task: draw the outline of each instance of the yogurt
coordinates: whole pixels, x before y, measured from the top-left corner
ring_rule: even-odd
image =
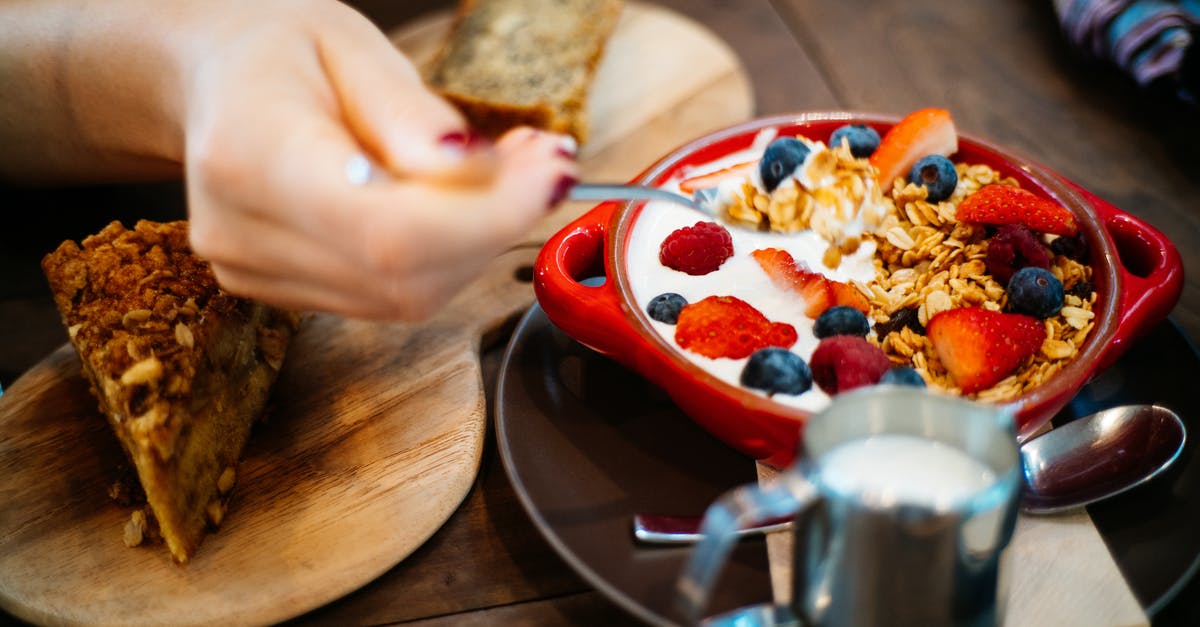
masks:
[[[724,223],[732,238],[733,255],[716,271],[700,276],[689,275],[664,266],[659,260],[659,249],[665,238],[675,230],[712,219],[689,208],[672,203],[652,201],[645,205],[633,226],[626,251],[627,274],[635,300],[643,311],[655,296],[669,292],[679,293],[691,304],[711,295],[736,297],[751,304],[772,322],[784,322],[794,326],[800,339],[790,349],[808,361],[819,341],[812,333],[813,320],[804,314],[804,301],[796,292],[776,286],[750,254],[760,248],[777,248],[787,250],[797,262],[834,280],[845,282],[852,280],[868,283],[875,278],[874,256],[876,249],[874,242],[867,238],[855,252],[843,256],[837,268],[826,268],[821,260],[830,243],[812,230],[783,233],[761,232]],[[725,382],[740,387],[739,380],[747,359],[709,358],[679,348],[674,341],[675,326],[651,320],[653,327],[673,347],[699,366]],[[689,170],[660,186],[678,193],[681,180],[761,158],[765,143],[761,135],[751,148]],[[778,394],[771,397],[778,402],[810,411],[818,411],[828,405],[830,398],[815,385],[810,391],[797,396]],[[722,195],[737,189],[743,179],[736,178],[732,184],[721,182]]]
[[[989,467],[957,448],[940,442],[908,435],[880,434],[838,445],[819,458],[820,481],[832,491],[861,498],[865,502],[884,507],[911,505],[932,508],[945,508],[973,496],[996,482],[996,474]]]

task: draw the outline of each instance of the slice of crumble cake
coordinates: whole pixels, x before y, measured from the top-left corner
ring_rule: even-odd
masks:
[[[187,222],[156,223],[141,220],[131,231],[115,221],[80,244],[68,240],[43,259],[42,266],[90,387],[136,472],[151,511],[135,512],[125,530],[125,544],[139,544],[144,532],[160,534],[175,561],[183,564],[195,553],[209,525],[220,525],[238,462],[254,421],[262,412],[299,319],[297,315],[221,291],[208,264],[194,255],[188,245]]]

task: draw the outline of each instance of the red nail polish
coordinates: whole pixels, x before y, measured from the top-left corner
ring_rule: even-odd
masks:
[[[487,139],[483,136],[473,131],[452,131],[442,136],[438,141],[439,145],[445,148],[461,150],[465,151],[477,148],[487,143]]]
[[[578,181],[574,176],[568,175],[563,175],[556,184],[549,202],[548,208],[553,208],[565,199],[571,188],[573,188]]]

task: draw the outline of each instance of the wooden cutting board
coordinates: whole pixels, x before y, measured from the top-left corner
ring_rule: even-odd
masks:
[[[349,593],[400,562],[436,532],[470,489],[478,470],[487,422],[479,362],[480,345],[494,340],[495,331],[534,302],[528,272],[540,242],[587,207],[569,204],[550,216],[519,246],[500,258],[436,318],[420,325],[365,323],[320,314],[308,320],[293,345],[276,389],[274,409],[249,444],[226,519],[186,567],[173,566],[164,547],[125,549],[121,531],[130,513],[105,496],[122,456],[81,377],[75,353],[65,345],[21,377],[0,398],[0,608],[36,623],[164,624],[271,623],[293,617]],[[749,86],[732,51],[699,25],[658,7],[628,5],[597,74],[590,106],[594,138],[580,154],[586,180],[626,180],[673,147],[709,130],[747,119],[754,112]],[[433,15],[394,34],[396,44],[419,61],[431,55],[449,22],[448,15]]]

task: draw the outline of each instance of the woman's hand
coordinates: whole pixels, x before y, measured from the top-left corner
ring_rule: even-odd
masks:
[[[261,12],[261,22],[228,29],[203,28],[223,35],[211,46],[201,46],[186,87],[186,174],[193,247],[212,264],[220,283],[231,291],[293,308],[331,311],[357,317],[415,319],[427,317],[554,206],[574,178],[574,165],[560,137],[524,129],[512,132],[493,146],[474,141],[457,112],[425,88],[413,66],[364,17],[334,2],[281,2]],[[478,181],[480,164],[489,171]],[[279,19],[303,11],[303,17]]]

